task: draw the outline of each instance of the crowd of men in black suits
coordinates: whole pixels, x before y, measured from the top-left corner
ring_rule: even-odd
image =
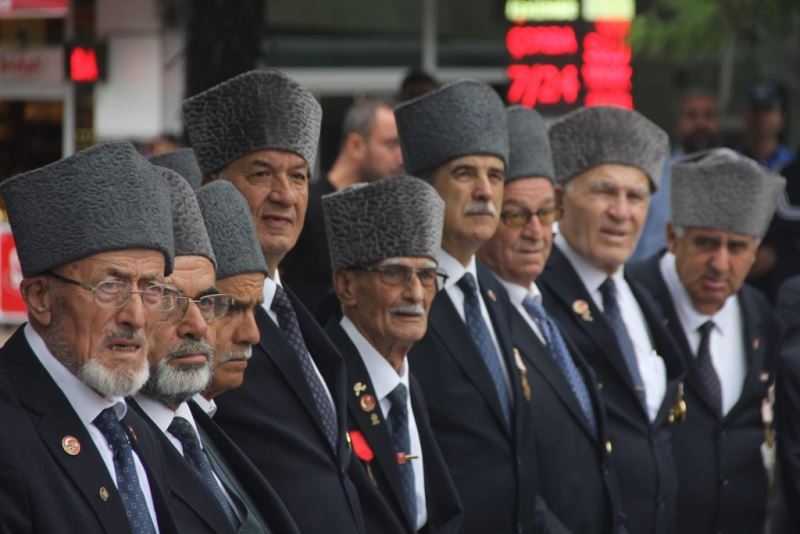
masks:
[[[337,165],[310,188],[323,111],[307,90],[279,71],[248,71],[183,102],[184,123],[192,147],[146,161],[127,143],[103,143],[0,184],[17,245],[29,318],[0,352],[0,533],[414,533],[763,533],[771,486],[781,495],[771,525],[774,532],[800,532],[800,367],[795,324],[783,329],[764,297],[743,284],[786,181],[729,149],[709,149],[678,160],[671,167],[671,210],[666,249],[644,262],[628,264],[646,219],[650,195],[658,188],[669,145],[666,133],[638,112],[606,106],[576,109],[548,126],[535,110],[505,106],[493,88],[472,80],[455,82],[396,106],[370,100],[351,117]],[[790,317],[800,301],[799,285],[790,281],[781,300]],[[306,281],[300,299],[291,288]]]

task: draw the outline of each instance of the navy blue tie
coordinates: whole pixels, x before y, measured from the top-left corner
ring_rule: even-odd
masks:
[[[276,286],[276,291],[270,308],[276,313],[279,325],[286,339],[298,355],[303,374],[311,391],[313,400],[323,425],[325,435],[334,451],[337,451],[338,435],[337,420],[330,400],[321,379],[316,372],[308,350],[303,339],[297,318],[287,294],[280,286]]]
[[[601,284],[600,289],[603,300],[604,314],[618,342],[637,396],[646,412],[648,413],[646,401],[644,384],[639,371],[635,350],[622,317],[616,294],[616,286],[613,279],[609,277]]]
[[[722,411],[722,395],[720,379],[714,367],[711,359],[710,346],[710,336],[715,324],[710,320],[699,327],[701,337],[696,358],[696,364],[704,386],[716,411],[717,415],[721,415]]]
[[[390,427],[393,442],[398,459],[398,467],[400,471],[403,489],[407,508],[413,524],[416,525],[417,512],[416,501],[415,476],[411,460],[399,462],[399,454],[411,454],[409,425],[408,420],[407,389],[401,382],[387,396],[392,404],[387,421]]]
[[[225,496],[213,473],[210,463],[202,448],[196,432],[188,420],[181,417],[174,417],[168,428],[169,432],[179,440],[183,448],[184,457],[206,486],[216,498],[234,529],[238,530],[240,523],[239,519],[230,503]]]
[[[121,498],[133,534],[155,534],[154,521],[147,507],[146,500],[139,481],[133,454],[133,450],[127,435],[113,408],[106,408],[94,419],[93,423],[100,431],[106,440],[112,452],[113,463],[116,475],[117,488]]]
[[[500,356],[493,341],[488,327],[481,312],[476,282],[471,273],[467,271],[457,283],[465,296],[464,309],[467,327],[481,357],[487,368],[496,388],[502,412],[507,424],[510,424],[511,416],[511,397],[507,381],[503,372]]]
[[[594,435],[598,434],[595,415],[590,395],[585,382],[571,355],[559,328],[546,312],[541,302],[541,296],[527,296],[523,301],[523,307],[540,328],[552,356],[564,375],[584,414]]]

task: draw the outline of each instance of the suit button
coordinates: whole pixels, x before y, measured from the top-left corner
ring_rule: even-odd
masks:
[[[522,467],[522,460],[520,456],[517,456],[516,460],[517,462],[518,467]]]
[[[726,428],[725,430],[724,428],[720,430],[719,435],[724,438],[727,434]]]
[[[721,480],[721,485],[724,487],[729,485],[729,479],[725,478]]]
[[[665,499],[663,498],[659,498],[658,501],[659,508],[664,508],[666,503]]]

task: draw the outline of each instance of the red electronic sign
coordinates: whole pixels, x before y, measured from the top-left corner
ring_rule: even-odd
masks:
[[[631,93],[632,85],[631,51],[627,39],[630,28],[630,21],[596,21],[588,24],[542,25],[514,25],[506,34],[506,47],[512,62],[507,69],[507,75],[510,81],[507,97],[509,103],[518,103],[528,107],[580,104],[581,95],[585,106],[614,105],[630,109],[634,106]]]
[[[76,43],[72,43],[65,46],[66,73],[69,80],[76,83],[94,83],[105,79],[105,67],[106,47],[105,43],[80,44]]]
[[[7,323],[20,323],[26,321],[26,307],[19,290],[20,283],[22,279],[22,272],[10,226],[6,223],[0,223],[0,322]]]

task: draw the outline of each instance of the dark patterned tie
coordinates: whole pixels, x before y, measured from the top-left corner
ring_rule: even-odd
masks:
[[[302,336],[297,318],[286,293],[280,286],[276,286],[276,291],[270,308],[276,313],[279,325],[286,339],[298,355],[299,361],[304,375],[312,394],[313,400],[323,425],[325,435],[334,451],[337,451],[338,435],[336,416],[324,386],[314,367],[312,360]]]
[[[601,284],[600,289],[603,301],[604,315],[610,325],[619,345],[635,391],[645,411],[649,414],[646,401],[644,384],[639,371],[635,350],[622,317],[617,298],[616,286],[613,279],[609,277]]]
[[[234,510],[214,476],[210,463],[202,448],[196,432],[189,421],[182,417],[174,417],[168,428],[169,432],[182,444],[184,457],[214,496],[220,504],[234,530],[238,530],[240,522]]]
[[[148,510],[144,494],[140,485],[133,454],[133,450],[127,435],[113,408],[106,408],[94,419],[93,423],[100,431],[106,440],[112,452],[113,463],[116,475],[117,487],[133,534],[155,534],[154,521]]]
[[[526,296],[523,302],[523,307],[540,328],[548,346],[551,354],[564,375],[584,414],[594,435],[598,434],[595,415],[590,395],[585,382],[571,355],[559,328],[546,312],[541,302],[541,297]]]
[[[411,454],[408,417],[407,388],[401,383],[387,395],[391,403],[391,407],[387,421],[390,427],[395,450],[398,455],[398,462],[407,509],[414,525],[416,525],[417,511],[416,501],[415,478],[412,460],[400,462],[400,454]]]
[[[488,327],[481,312],[476,282],[471,273],[467,271],[457,283],[465,296],[464,309],[467,327],[482,359],[488,370],[497,391],[502,412],[507,424],[510,424],[511,414],[511,398],[509,388],[501,364],[500,357],[493,341]]]
[[[722,411],[722,395],[720,379],[714,367],[711,359],[710,346],[710,341],[711,333],[715,325],[713,321],[709,320],[701,325],[698,329],[700,333],[701,337],[696,358],[696,362],[698,370],[707,393],[715,410],[717,415],[721,415]]]

